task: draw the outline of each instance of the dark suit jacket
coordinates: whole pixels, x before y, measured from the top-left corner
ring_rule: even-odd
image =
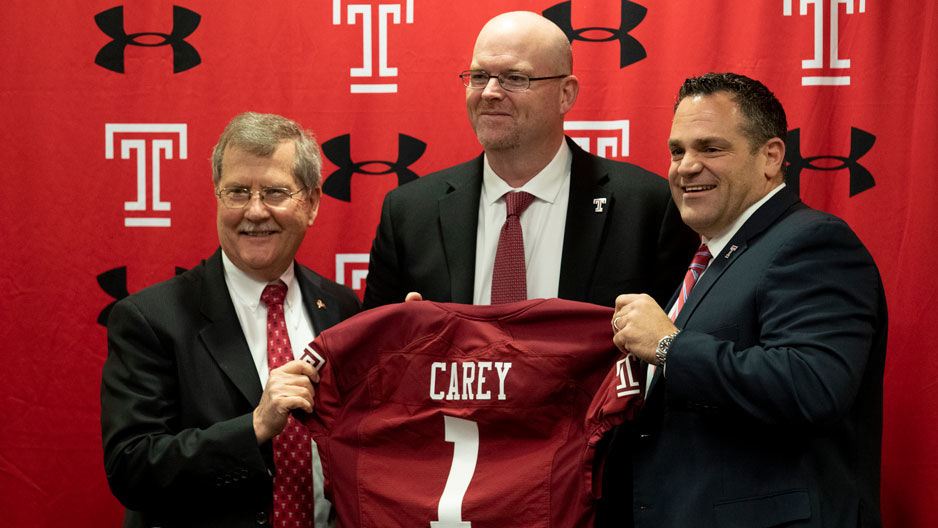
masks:
[[[874,261],[852,230],[839,218],[808,208],[787,188],[766,202],[742,227],[694,287],[675,324],[682,329],[670,347],[665,377],[657,370],[636,428],[630,456],[633,465],[632,510],[636,527],[880,527],[879,487],[882,422],[882,383],[886,343],[887,315],[882,283]],[[620,507],[628,508],[629,496],[620,496]]]
[[[220,248],[211,258],[183,274],[143,290],[116,303],[108,322],[108,357],[103,369],[101,394],[104,459],[108,481],[115,496],[128,508],[124,526],[190,526],[249,527],[266,523],[272,498],[273,452],[269,443],[259,447],[253,431],[252,411],[258,404],[263,390],[224,280]],[[296,263],[295,272],[307,310],[317,333],[360,311],[358,297],[351,291]],[[325,307],[316,307],[319,299]]]
[[[567,138],[572,154],[571,180],[563,247],[558,297],[612,307],[618,294],[641,292],[652,294],[660,304],[665,302],[683,275],[687,263],[699,243],[699,238],[683,224],[671,198],[666,180],[635,165],[604,159],[586,152]],[[402,301],[408,291],[418,291],[428,300],[471,304],[473,300],[477,223],[484,160],[481,156],[473,160],[426,176],[390,191],[385,198],[371,254],[364,301],[365,308]],[[606,199],[602,212],[598,212],[594,199]]]

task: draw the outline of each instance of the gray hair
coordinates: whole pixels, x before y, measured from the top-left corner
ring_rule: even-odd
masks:
[[[296,150],[293,168],[293,174],[297,181],[306,189],[314,189],[320,185],[321,158],[319,148],[312,133],[301,128],[296,122],[276,114],[264,114],[252,112],[245,112],[234,117],[225,128],[213,150],[212,159],[213,182],[217,185],[222,176],[222,162],[225,150],[230,146],[235,147],[255,156],[264,157],[271,157],[281,142],[285,140],[293,140]]]

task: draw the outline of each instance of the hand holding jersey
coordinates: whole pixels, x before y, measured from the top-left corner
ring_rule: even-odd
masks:
[[[287,423],[290,412],[296,409],[308,413],[312,412],[315,396],[313,384],[319,382],[319,374],[311,364],[300,360],[294,360],[270,371],[269,377],[259,403],[253,414],[254,430],[260,445],[282,432]]]
[[[649,364],[658,365],[655,353],[660,339],[677,331],[677,327],[673,324],[668,316],[650,296],[643,294],[626,294],[616,297],[616,310],[613,317],[615,333],[613,340],[617,347],[625,353],[630,353]]]

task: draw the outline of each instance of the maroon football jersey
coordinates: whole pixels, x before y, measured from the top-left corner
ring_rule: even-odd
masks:
[[[604,432],[635,415],[643,399],[642,370],[634,358],[622,356],[612,343],[611,308],[556,299],[487,306],[414,302],[385,306],[362,313],[326,331],[307,347],[307,358],[320,366],[321,381],[317,389],[315,411],[306,421],[318,445],[324,469],[327,495],[334,503],[341,527],[503,528],[509,526],[570,528],[592,526],[598,483],[594,449]]]

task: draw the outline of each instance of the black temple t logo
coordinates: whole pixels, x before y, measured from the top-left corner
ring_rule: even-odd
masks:
[[[154,32],[143,32],[127,34],[124,27],[123,6],[118,6],[99,13],[94,17],[95,22],[102,32],[113,39],[100,49],[95,58],[95,63],[104,68],[119,73],[125,73],[124,54],[127,45],[147,47],[171,46],[173,51],[173,73],[180,73],[201,64],[201,58],[197,50],[185,40],[197,29],[202,16],[192,10],[173,5],[173,28],[169,34]],[[151,43],[137,40],[143,36],[162,37],[163,41]]]
[[[572,1],[568,1],[557,4],[543,11],[542,15],[552,21],[562,29],[570,41],[578,40],[592,42],[606,42],[618,40],[620,45],[620,69],[647,58],[647,52],[640,42],[628,33],[638,26],[645,18],[648,9],[643,6],[627,0],[621,0],[621,22],[619,28],[594,27],[572,28]],[[604,38],[593,38],[586,34],[589,32],[605,32],[609,34]]]
[[[859,163],[860,159],[872,149],[876,139],[875,135],[855,127],[851,127],[850,151],[848,156],[823,155],[804,158],[801,151],[800,129],[795,129],[788,131],[786,139],[786,152],[785,161],[789,163],[786,172],[785,182],[796,193],[800,194],[800,177],[803,169],[809,169],[825,171],[833,171],[847,169],[849,173],[849,193],[851,197],[870,189],[875,186],[875,181],[870,171]],[[813,163],[819,160],[831,160],[840,161],[840,165],[828,166],[818,166]]]
[[[408,167],[418,160],[426,150],[427,144],[416,138],[403,134],[398,134],[398,158],[394,162],[377,160],[354,162],[351,157],[350,135],[346,134],[330,139],[322,144],[323,155],[339,168],[329,175],[322,186],[323,192],[327,195],[347,202],[351,202],[351,179],[354,174],[382,175],[396,173],[398,177],[398,186],[420,177]],[[382,171],[372,165],[385,166]]]

